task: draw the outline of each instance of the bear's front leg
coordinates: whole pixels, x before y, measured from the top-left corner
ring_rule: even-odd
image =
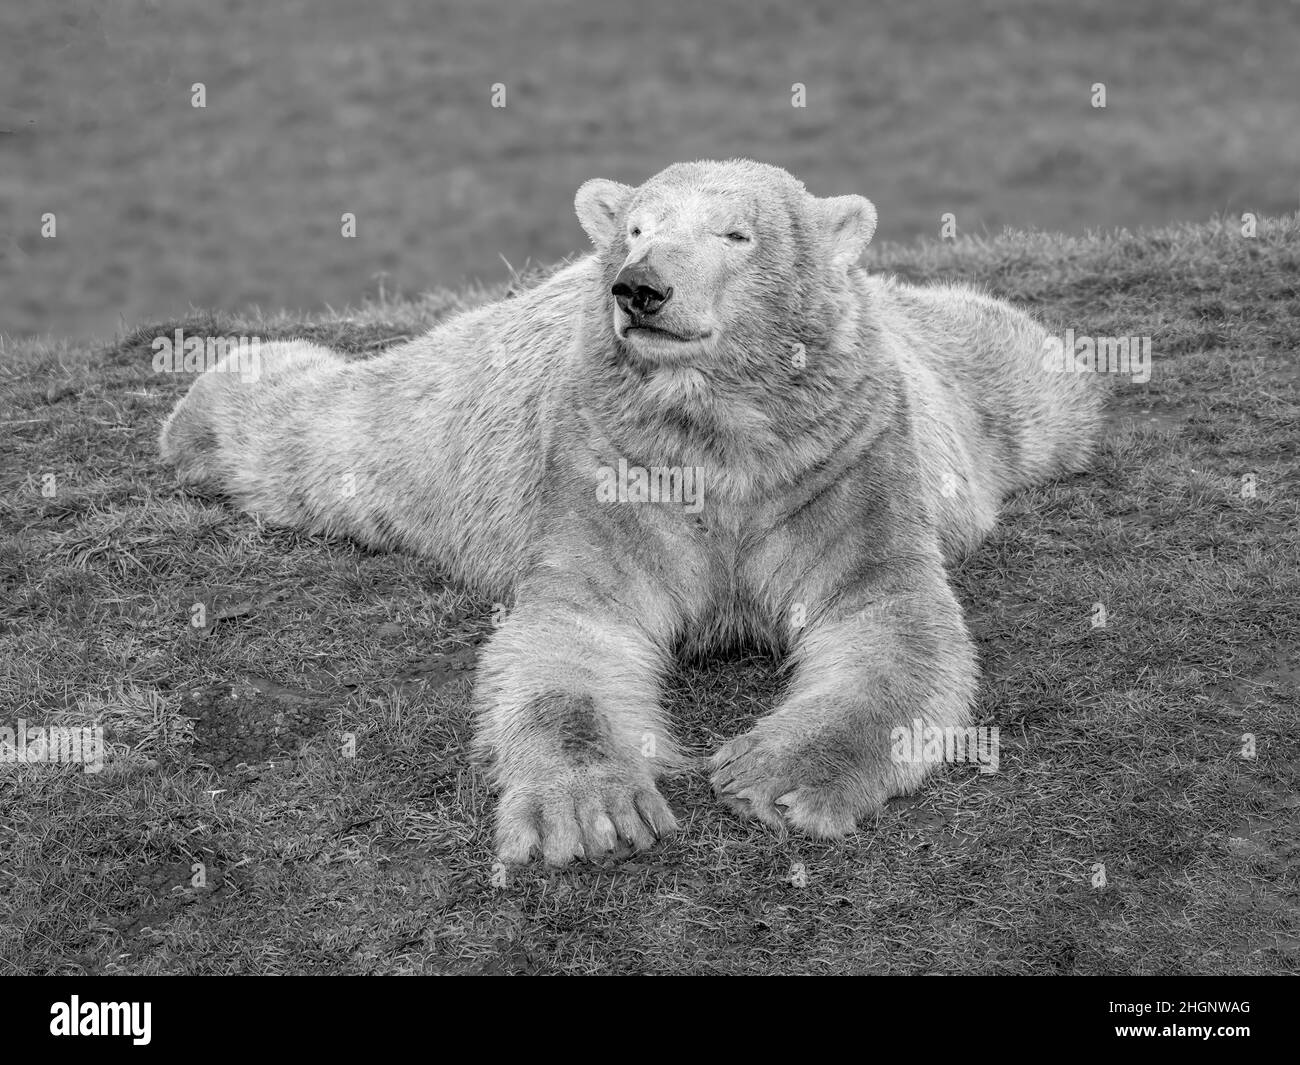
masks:
[[[503,861],[521,864],[539,852],[548,863],[562,865],[575,858],[595,859],[624,847],[641,851],[677,827],[673,813],[656,788],[655,777],[680,763],[659,706],[659,682],[667,656],[666,643],[672,627],[668,601],[646,585],[635,590],[594,565],[583,573],[551,571],[529,581],[520,589],[520,601],[483,653],[476,694],[479,713],[478,748],[491,759],[493,776],[500,793],[496,819],[496,851]]]
[[[814,837],[835,838],[852,831],[859,819],[879,809],[888,797],[913,791],[932,767],[919,759],[895,760],[892,736],[899,727],[911,734],[916,726],[966,727],[978,677],[973,648],[939,559],[893,566],[874,580],[842,591],[820,606],[808,605],[809,623],[794,635],[794,676],[785,701],[747,733],[723,745],[712,760],[714,791],[730,809],[778,828],[789,826]]]

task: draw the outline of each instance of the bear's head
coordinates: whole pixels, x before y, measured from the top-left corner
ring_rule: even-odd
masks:
[[[601,288],[592,307],[611,344],[645,366],[705,365],[718,361],[740,361],[798,345],[810,348],[827,343],[854,300],[844,298],[851,270],[874,232],[877,212],[863,196],[814,197],[784,169],[749,161],[676,163],[637,188],[602,179],[584,182],[574,198],[577,216],[596,247]]]

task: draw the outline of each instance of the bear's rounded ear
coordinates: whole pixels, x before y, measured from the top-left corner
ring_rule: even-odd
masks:
[[[586,182],[578,189],[575,198],[576,214],[581,224],[597,248],[602,249],[609,245],[616,236],[618,215],[629,194],[633,191],[631,187],[607,179],[594,179]]]
[[[856,194],[820,199],[825,221],[832,259],[837,263],[846,267],[855,264],[875,232],[877,221],[876,209],[869,199]]]

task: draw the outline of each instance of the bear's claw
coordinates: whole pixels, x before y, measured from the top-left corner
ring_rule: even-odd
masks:
[[[789,829],[817,838],[839,838],[855,830],[858,817],[874,804],[859,802],[863,790],[860,771],[832,770],[828,760],[820,763],[808,747],[784,752],[778,739],[750,733],[727,742],[713,757],[712,785],[718,800],[741,817],[753,818],[778,831]]]
[[[612,855],[622,856],[652,847],[657,840],[676,831],[677,821],[670,807],[652,784],[623,782],[610,775],[577,769],[551,785],[509,789],[502,798],[497,818],[496,853],[504,863],[525,864],[538,852],[548,865],[563,866],[575,859],[595,860]]]

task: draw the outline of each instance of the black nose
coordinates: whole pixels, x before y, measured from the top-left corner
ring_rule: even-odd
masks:
[[[647,317],[656,314],[674,293],[672,287],[666,285],[656,272],[645,263],[641,262],[623,268],[619,273],[611,290],[620,308],[634,318]]]

